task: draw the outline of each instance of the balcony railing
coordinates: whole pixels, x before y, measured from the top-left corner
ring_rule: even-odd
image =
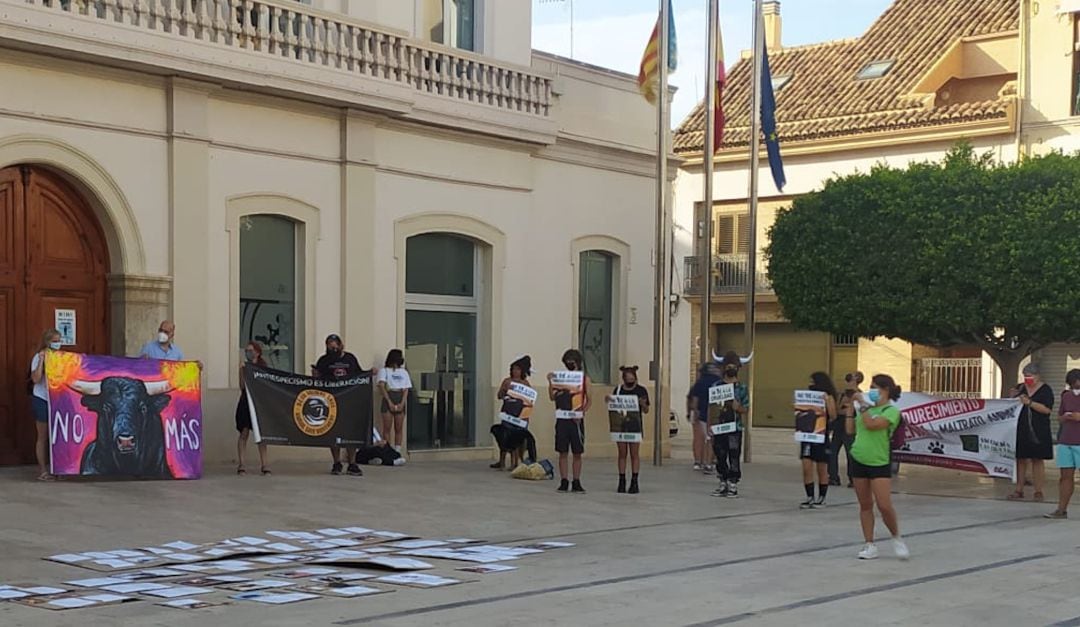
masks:
[[[389,82],[416,92],[439,96],[458,102],[474,103],[502,111],[546,118],[551,114],[552,78],[520,68],[507,66],[475,54],[446,48],[383,30],[352,19],[285,0],[0,0],[0,5],[21,6],[80,17],[98,24],[157,36],[165,36],[302,64],[308,68]],[[71,26],[45,20],[33,27],[58,34],[71,33]],[[130,42],[117,41],[137,50],[139,46]],[[29,23],[11,14],[12,20]],[[94,35],[82,32],[83,39]]]
[[[720,296],[745,293],[748,282],[749,262],[746,254],[727,254],[714,256],[711,270],[712,288],[713,295]],[[703,274],[700,270],[700,257],[684,257],[684,294],[701,296],[703,289]],[[756,292],[772,293],[772,288],[766,274],[764,260],[759,257],[756,266]]]

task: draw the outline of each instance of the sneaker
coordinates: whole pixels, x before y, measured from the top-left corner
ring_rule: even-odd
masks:
[[[801,510],[812,509],[814,506],[814,501],[812,498],[808,498],[800,504],[799,507]]]
[[[701,467],[701,471],[706,474],[711,474],[714,470],[714,466],[710,464],[703,464]]]
[[[572,485],[571,492],[578,494],[585,494],[586,492],[579,480],[573,480]]]
[[[829,486],[834,486],[838,487],[842,484],[839,478],[831,478],[829,481]]]
[[[566,479],[562,479],[558,488],[557,489],[558,492],[568,492],[569,488],[569,481]]]
[[[737,484],[733,482],[728,482],[728,491],[726,496],[729,498],[738,498],[739,493]]]
[[[339,462],[335,462],[332,467],[331,472],[332,475],[342,475],[343,465]]]
[[[879,555],[879,551],[874,543],[867,543],[864,547],[858,554],[858,559],[867,560],[877,559]]]
[[[402,451],[402,446],[400,445],[397,445],[393,446],[393,448],[396,452],[401,453]]]
[[[712,496],[719,497],[727,497],[729,489],[726,481],[721,481],[718,488],[712,492]]]
[[[1068,517],[1067,512],[1055,510],[1055,511],[1046,514],[1045,513],[1043,517],[1047,519],[1067,519]]]
[[[693,470],[697,471],[701,471],[702,469],[702,464],[699,462],[694,462],[693,466]]]
[[[346,471],[349,476],[362,476],[363,472],[357,464],[349,464]]]
[[[825,497],[819,497],[813,502],[812,507],[815,508],[826,508],[826,502]]]
[[[638,494],[640,491],[638,479],[632,477],[628,491],[629,494]]]
[[[402,466],[406,464],[406,462],[405,458],[401,457],[402,458],[398,458],[393,461],[393,466]]]
[[[899,537],[893,537],[893,546],[895,555],[902,560],[906,560],[910,558],[910,550],[904,541]]]

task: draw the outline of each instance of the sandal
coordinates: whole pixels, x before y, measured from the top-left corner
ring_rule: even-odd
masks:
[[[1044,501],[1044,496],[1043,492],[1039,491],[1036,491],[1033,496],[1033,500],[1036,502],[1040,502]]]
[[[55,481],[55,476],[47,472],[40,474],[37,478],[38,481],[44,481],[48,482]]]
[[[244,466],[241,465],[237,467],[237,475],[246,475],[246,471],[244,467]]]
[[[271,470],[267,467],[263,466],[260,471],[262,476],[268,476],[272,475],[272,474]]]
[[[1007,495],[1007,500],[1024,500],[1024,493],[1020,490],[1016,490]]]

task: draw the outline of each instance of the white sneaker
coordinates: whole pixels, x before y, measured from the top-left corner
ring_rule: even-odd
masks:
[[[858,554],[858,559],[865,560],[870,560],[878,558],[879,552],[875,544],[873,543],[867,543],[864,547]]]
[[[701,463],[697,462],[696,461],[693,465],[693,470],[699,471],[703,468],[702,467]]]
[[[393,446],[393,448],[396,452],[400,453],[402,452],[402,448],[400,445],[397,445]]]
[[[910,550],[904,541],[899,537],[893,537],[893,546],[896,557],[902,560],[906,560],[910,558]]]

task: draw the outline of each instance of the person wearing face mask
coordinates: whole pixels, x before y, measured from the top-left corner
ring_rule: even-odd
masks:
[[[324,380],[341,380],[359,374],[363,369],[356,357],[351,353],[344,351],[344,345],[340,337],[334,333],[327,337],[325,342],[326,352],[312,368],[314,376]],[[347,474],[351,476],[362,476],[362,471],[355,462],[355,448],[346,448],[347,462]],[[343,465],[340,456],[341,447],[331,445],[330,449],[333,459],[331,474],[338,475],[342,474]]]
[[[841,485],[839,470],[839,461],[841,449],[845,452],[847,479],[847,488],[854,488],[851,473],[851,463],[850,450],[855,434],[847,430],[847,419],[855,417],[855,396],[862,393],[861,385],[865,379],[863,373],[859,371],[845,374],[845,389],[838,401],[838,415],[830,426],[828,473],[830,478],[830,485],[837,486]]]
[[[581,389],[576,392],[555,388],[552,383],[554,373],[548,373],[549,397],[554,402],[557,411],[556,418],[555,448],[559,455],[560,486],[556,489],[560,492],[586,493],[580,481],[585,438],[584,427],[584,416],[590,405],[589,389],[592,382],[586,373]],[[565,368],[570,371],[583,370],[583,357],[577,349],[568,349],[561,358]],[[572,487],[568,478],[568,453],[573,453],[572,476]],[[560,418],[559,413],[571,414],[567,417]]]
[[[856,434],[851,450],[854,485],[860,508],[860,518],[865,544],[857,558],[865,560],[876,559],[879,553],[874,541],[875,516],[873,511],[875,502],[886,526],[892,535],[894,550],[897,557],[905,560],[910,557],[910,551],[901,537],[897,513],[891,501],[892,470],[891,465],[891,440],[893,432],[901,426],[901,412],[892,402],[900,399],[901,390],[892,377],[884,374],[878,374],[871,379],[871,388],[867,393],[856,396],[858,410],[855,417],[847,419],[849,429]]]
[[[632,477],[629,486],[629,494],[638,494],[640,490],[639,485],[640,457],[641,442],[617,442],[619,482],[617,488],[617,493],[627,493],[626,475],[627,457],[630,457]],[[633,395],[638,397],[640,421],[644,421],[649,412],[650,400],[648,392],[644,387],[638,384],[637,374],[639,366],[621,366],[622,383],[613,390],[612,395]],[[643,433],[642,424],[638,423],[636,427],[636,432]]]
[[[172,321],[166,320],[160,323],[156,339],[145,344],[141,350],[139,356],[140,358],[149,359],[179,361],[184,361],[184,356],[183,351],[179,347],[175,345],[173,341],[175,333],[175,325]]]
[[[725,402],[723,411],[725,416],[720,422],[736,422],[735,432],[720,434],[709,433],[716,462],[716,473],[721,485],[711,494],[718,497],[737,498],[739,494],[738,485],[741,479],[741,450],[745,415],[749,414],[750,402],[748,386],[738,381],[738,374],[743,362],[735,351],[728,351],[721,362],[723,378],[720,384],[732,384],[734,388],[734,400]]]
[[[238,432],[237,451],[238,462],[237,475],[246,475],[244,460],[247,444],[252,428],[252,423],[246,388],[244,384],[244,369],[248,363],[265,368],[267,364],[262,354],[262,346],[257,342],[251,341],[244,348],[245,361],[241,365],[239,371],[239,380],[241,392],[235,413],[236,428]],[[264,442],[257,443],[262,476],[267,476],[271,474],[267,459],[267,446]]]
[[[825,508],[829,482],[827,468],[829,454],[826,441],[821,443],[800,442],[799,447],[802,466],[802,475],[806,500],[800,504],[800,509]],[[825,372],[813,372],[810,377],[809,390],[825,393],[825,408],[795,406],[796,425],[799,431],[825,435],[829,425],[836,419],[837,411],[835,387],[830,377]],[[814,498],[815,467],[818,486],[818,499]]]
[[[31,402],[31,408],[36,426],[36,446],[35,451],[39,469],[38,481],[52,481],[55,477],[49,472],[48,463],[48,445],[49,441],[48,420],[49,416],[48,393],[48,384],[45,371],[46,356],[49,352],[62,350],[62,335],[55,329],[49,329],[43,335],[30,364],[30,379],[33,384]]]
[[[1059,501],[1056,511],[1043,515],[1049,519],[1066,519],[1068,506],[1074,491],[1075,470],[1080,463],[1080,369],[1071,369],[1066,376],[1066,389],[1062,394],[1059,415],[1060,426],[1057,449],[1057,465],[1060,470],[1059,489]]]
[[[1017,425],[1016,448],[1017,483],[1015,491],[1007,496],[1008,500],[1020,500],[1024,498],[1024,488],[1029,467],[1034,486],[1034,501],[1044,500],[1043,490],[1045,482],[1045,460],[1053,458],[1050,418],[1054,403],[1054,393],[1049,385],[1041,381],[1039,366],[1033,362],[1023,368],[1023,382],[1015,388],[1012,396],[1019,399],[1023,405]]]
[[[723,375],[717,363],[711,361],[704,364],[699,368],[698,377],[687,396],[687,420],[691,422],[693,433],[693,470],[701,471],[707,474],[712,472],[713,468],[711,461],[712,452],[709,446],[708,423],[709,389],[722,381]]]

